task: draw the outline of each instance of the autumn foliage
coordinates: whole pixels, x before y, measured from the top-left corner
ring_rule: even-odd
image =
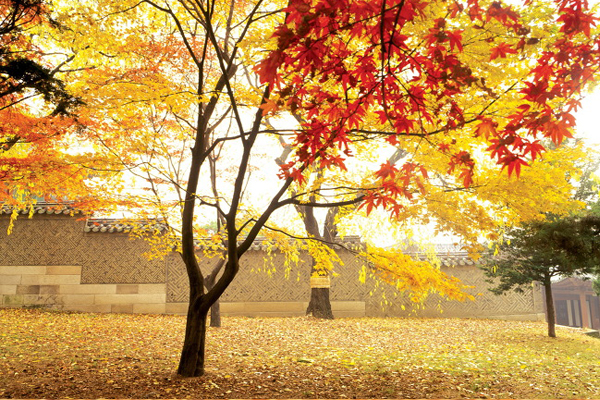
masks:
[[[42,0],[1,0],[0,5],[0,202],[5,206],[23,207],[39,201],[59,202],[77,200],[81,207],[88,201],[99,208],[101,203],[92,199],[91,186],[86,180],[101,166],[107,166],[102,160],[93,158],[89,149],[80,149],[89,133],[86,119],[77,115],[83,103],[78,96],[69,91],[64,80],[75,55],[56,41],[54,36],[62,29],[69,29],[57,23],[52,17],[52,11],[48,3]]]
[[[581,144],[546,152],[547,144],[557,145],[573,135],[574,116],[584,89],[596,78],[600,52],[595,19],[584,1],[530,1],[522,9],[495,1],[373,0],[292,0],[284,2],[258,0],[56,1],[50,13],[42,2],[0,2],[5,17],[15,5],[36,4],[35,14],[19,14],[21,27],[2,37],[2,84],[9,88],[1,100],[0,201],[38,194],[53,197],[110,197],[114,203],[127,199],[130,213],[166,215],[172,228],[172,245],[183,257],[190,284],[188,326],[178,373],[188,376],[203,375],[207,312],[239,272],[241,257],[264,231],[292,233],[296,227],[275,223],[280,210],[338,208],[337,220],[353,220],[349,228],[339,226],[340,235],[351,233],[352,224],[385,210],[383,224],[393,220],[393,231],[401,231],[411,224],[435,224],[435,233],[449,231],[476,247],[482,234],[496,240],[507,225],[548,212],[564,213],[579,206],[569,200],[570,178],[578,173],[575,160],[586,154]],[[375,275],[403,290],[414,290],[416,302],[432,290],[453,299],[465,299],[459,282],[440,272],[435,264],[412,259],[398,249],[383,251],[368,246],[365,256]],[[195,254],[201,217],[218,215],[223,261],[222,273],[209,289]],[[283,145],[279,174],[257,184],[255,158],[271,144]],[[10,73],[11,58],[23,54],[44,73],[44,87]],[[122,171],[135,178],[130,186],[110,181]],[[264,197],[255,207],[247,188]],[[25,99],[34,91],[38,104]],[[292,117],[298,124],[280,121]]]
[[[286,10],[286,21],[275,30],[277,46],[256,68],[263,82],[268,83],[280,98],[279,103],[304,116],[304,124],[295,137],[296,158],[284,167],[283,174],[300,179],[299,172],[317,160],[321,166],[344,168],[351,142],[366,138],[383,138],[392,145],[398,145],[409,136],[434,143],[447,160],[447,172],[455,174],[467,188],[472,185],[476,167],[474,153],[483,150],[510,175],[519,176],[523,167],[538,158],[544,150],[543,142],[547,137],[557,144],[570,137],[583,88],[594,79],[600,55],[598,39],[591,32],[597,20],[587,9],[586,1],[556,1],[556,34],[542,36],[529,15],[525,19],[510,6],[497,2],[439,2],[416,0],[386,1],[316,1],[291,0]],[[400,197],[410,198],[406,183],[421,177],[427,179],[428,165],[405,163],[400,172],[387,163],[376,174],[380,182],[365,194],[367,209],[380,204],[397,214]],[[492,75],[498,62],[506,67],[506,73],[499,78]],[[471,143],[466,147],[456,142],[459,137],[470,137]],[[538,3],[528,2],[530,8],[540,7]]]

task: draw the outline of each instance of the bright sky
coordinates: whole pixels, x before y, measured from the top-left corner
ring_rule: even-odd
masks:
[[[577,114],[577,136],[586,137],[590,144],[595,144],[600,145],[600,88],[597,88],[595,92],[586,97],[582,103],[582,109]]]

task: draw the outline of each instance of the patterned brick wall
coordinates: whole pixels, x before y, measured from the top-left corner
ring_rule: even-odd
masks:
[[[84,233],[85,221],[65,215],[36,214],[31,219],[21,215],[15,223],[11,234],[7,236],[8,216],[0,216],[0,265],[8,266],[19,265],[82,265],[82,284],[98,283],[164,283],[166,279],[166,260],[149,260],[141,255],[149,248],[143,240],[132,240],[125,233]]]
[[[85,221],[62,214],[57,215],[37,214],[31,219],[22,216],[16,221],[12,234],[7,236],[8,216],[0,215],[0,266],[44,265],[81,265],[81,284],[166,284],[166,304],[177,305],[188,301],[188,284],[184,266],[178,254],[171,254],[160,260],[149,260],[142,255],[149,246],[141,239],[132,240],[126,233],[86,232]],[[460,258],[447,258],[442,268],[465,283],[476,287],[471,294],[483,294],[474,302],[449,302],[432,295],[422,306],[417,308],[391,286],[379,284],[370,277],[365,284],[360,283],[358,277],[362,264],[347,250],[338,250],[345,265],[336,267],[336,275],[331,280],[331,300],[337,302],[364,302],[367,316],[407,316],[414,315],[432,317],[446,316],[475,317],[517,315],[528,315],[544,313],[539,287],[523,294],[513,293],[501,296],[496,296],[487,291],[488,284],[483,275],[472,263],[466,263]],[[310,294],[309,279],[310,265],[306,257],[289,271],[285,271],[283,256],[276,253],[267,259],[264,252],[259,250],[250,250],[242,257],[239,275],[225,292],[221,300],[226,303],[261,302],[307,302]],[[200,263],[204,271],[209,271],[218,259],[203,258]]]
[[[310,293],[309,281],[310,273],[310,263],[306,256],[295,266],[287,272],[284,266],[284,255],[276,253],[270,258],[265,257],[265,253],[257,250],[249,250],[240,261],[240,270],[237,277],[227,289],[221,298],[222,302],[240,302],[244,301],[259,302],[289,301],[287,302],[308,301]],[[340,256],[345,265],[336,267],[335,272],[340,275],[331,279],[331,301],[339,301],[363,300],[367,291],[367,286],[359,282],[358,275],[361,263],[346,250],[340,250]],[[169,302],[187,302],[189,288],[184,265],[178,260],[173,260],[168,267],[168,275],[167,298]],[[202,271],[210,271],[218,260],[204,258],[201,262]]]
[[[475,301],[467,300],[463,302],[446,300],[436,295],[430,295],[423,305],[411,303],[407,296],[400,294],[389,286],[378,286],[372,279],[368,284],[374,288],[373,295],[366,298],[366,314],[372,316],[409,316],[432,317],[498,317],[535,315],[535,319],[543,318],[544,307],[541,289],[537,286],[526,289],[523,293],[511,292],[501,295],[496,295],[487,290],[490,286],[482,272],[474,265],[465,265],[461,266],[441,266],[443,271],[458,278],[464,283],[475,288],[467,290],[475,297]],[[392,304],[385,304],[384,299],[388,300]]]

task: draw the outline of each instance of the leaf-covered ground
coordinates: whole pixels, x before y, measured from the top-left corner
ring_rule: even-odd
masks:
[[[184,318],[177,316],[60,313],[37,310],[0,309],[0,398],[200,398],[485,398],[600,398],[600,340],[573,331],[560,329],[558,340],[545,337],[545,324],[486,320],[436,319],[345,319],[325,321],[308,318],[223,318],[224,328],[209,330],[207,372],[203,378],[184,379],[174,376],[184,329]]]

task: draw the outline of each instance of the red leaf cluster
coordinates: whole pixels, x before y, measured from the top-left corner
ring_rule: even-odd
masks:
[[[592,79],[600,62],[600,45],[597,39],[588,38],[596,20],[583,0],[557,0],[559,33],[537,60],[521,89],[522,103],[505,115],[483,114],[467,121],[463,107],[454,99],[476,85],[491,93],[460,55],[464,50],[463,31],[451,23],[452,19],[467,14],[475,29],[484,30],[487,23],[498,24],[515,38],[514,43],[502,42],[490,47],[489,59],[498,63],[540,40],[529,36],[530,30],[517,12],[499,2],[484,5],[477,0],[451,3],[446,19],[428,19],[427,9],[435,0],[323,0],[310,2],[291,0],[287,9],[287,20],[276,32],[278,46],[255,68],[262,80],[287,99],[287,104],[307,121],[296,134],[295,143],[297,158],[286,175],[295,176],[292,170],[318,161],[321,167],[345,167],[343,159],[357,131],[363,129],[367,115],[376,115],[382,125],[392,129],[385,139],[394,146],[399,138],[408,136],[447,135],[450,140],[442,141],[438,149],[449,155],[449,172],[456,172],[467,188],[472,182],[475,163],[469,151],[455,146],[453,141],[468,124],[476,124],[474,136],[487,141],[490,157],[511,174],[519,175],[522,167],[545,151],[540,140],[548,137],[556,144],[570,136],[574,123],[572,113],[577,107],[581,90]],[[385,205],[400,196],[410,198],[409,179],[398,179],[396,167],[386,164],[375,174],[382,188],[366,197],[368,204]],[[405,27],[416,20],[431,27],[420,37],[411,36]],[[409,176],[413,170],[401,170]]]

